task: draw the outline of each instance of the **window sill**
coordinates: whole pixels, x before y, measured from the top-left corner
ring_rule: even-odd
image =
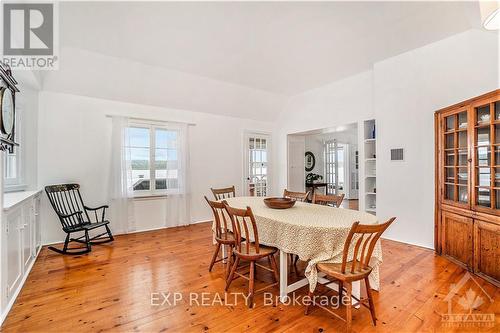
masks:
[[[133,197],[132,200],[135,201],[153,200],[164,199],[165,199],[169,196],[166,194],[146,194],[142,195],[138,195]]]
[[[28,185],[24,184],[21,184],[17,185],[4,185],[4,193],[18,192],[25,191],[28,187]]]

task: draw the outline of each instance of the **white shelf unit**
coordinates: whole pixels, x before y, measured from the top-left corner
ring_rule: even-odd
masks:
[[[365,198],[364,210],[369,213],[376,215],[376,161],[377,156],[376,149],[376,124],[374,119],[363,121],[364,145],[364,171],[365,175],[364,182],[364,200]]]

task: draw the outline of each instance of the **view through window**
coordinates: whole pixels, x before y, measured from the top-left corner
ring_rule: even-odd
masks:
[[[127,129],[128,140],[129,144],[126,150],[129,155],[127,159],[131,164],[131,185],[134,191],[139,194],[150,194],[165,193],[169,190],[178,189],[178,131],[170,129],[152,126],[132,126]]]

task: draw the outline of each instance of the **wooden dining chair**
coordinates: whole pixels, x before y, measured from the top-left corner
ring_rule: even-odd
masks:
[[[205,199],[210,207],[214,216],[215,232],[216,249],[213,254],[209,267],[209,272],[211,272],[213,267],[216,262],[227,260],[225,275],[226,282],[231,266],[233,249],[235,245],[235,237],[232,231],[228,228],[231,222],[224,204],[217,201],[211,201],[205,195]],[[217,260],[221,247],[227,246],[227,256]]]
[[[253,299],[255,294],[278,284],[279,278],[277,264],[274,255],[278,248],[261,245],[259,241],[258,231],[255,218],[250,207],[243,209],[234,208],[229,206],[226,201],[223,201],[231,219],[233,229],[235,232],[236,243],[233,252],[236,256],[227,280],[226,291],[228,290],[231,283],[235,278],[235,276],[244,278],[249,281],[248,307],[253,307]],[[274,284],[273,283],[254,292],[254,282],[257,266],[273,273]],[[256,262],[256,261],[268,257],[269,268]],[[249,277],[237,271],[238,269],[249,267]],[[245,261],[249,262],[249,266],[242,267],[238,267],[240,261]]]
[[[394,221],[395,217],[382,224],[372,225],[363,225],[356,222],[352,225],[344,245],[342,263],[319,263],[316,265],[318,272],[322,272],[338,283],[338,287],[339,301],[343,300],[342,296],[345,286],[347,304],[346,305],[346,317],[343,318],[324,306],[317,305],[347,323],[347,331],[350,331],[352,323],[352,297],[358,302],[353,306],[362,305],[366,307],[370,310],[372,320],[374,327],[376,324],[376,315],[369,279],[372,269],[369,265],[372,254],[377,242],[383,233]],[[352,295],[352,282],[364,280],[367,294],[367,299],[358,299]],[[307,316],[311,304],[306,305],[305,313]],[[349,260],[349,250],[352,249],[352,256]],[[313,297],[314,293],[309,291],[309,297]],[[368,305],[364,304],[368,300]]]
[[[313,204],[325,205],[332,206],[339,208],[342,203],[343,200],[345,195],[344,194],[338,195],[326,195],[314,193],[312,201]]]
[[[216,200],[221,200],[233,197],[235,197],[235,188],[236,187],[232,186],[231,187],[215,189],[213,188],[211,188],[211,190]]]
[[[301,192],[297,192],[289,191],[286,189],[284,189],[283,196],[283,197],[288,198],[294,199],[298,201],[305,202],[307,202],[310,191],[305,193]]]

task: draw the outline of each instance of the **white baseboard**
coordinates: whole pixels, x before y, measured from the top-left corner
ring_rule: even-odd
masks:
[[[33,261],[32,261],[22,279],[19,285],[14,292],[12,297],[4,310],[1,314],[0,319],[0,326],[2,325],[7,316],[15,302],[27,279],[31,271],[31,270],[35,263],[41,250],[42,246],[40,246]]]

